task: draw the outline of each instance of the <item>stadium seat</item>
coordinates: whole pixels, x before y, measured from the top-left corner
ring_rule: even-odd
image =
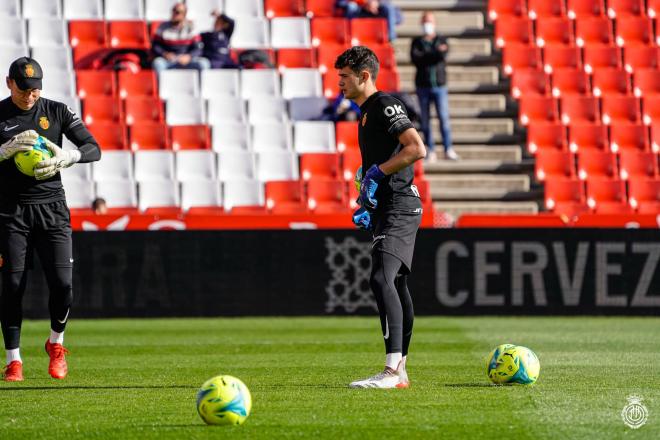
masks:
[[[503,48],[503,60],[504,72],[506,75],[510,75],[515,71],[522,68],[526,68],[537,69],[541,67],[541,50],[538,48],[525,45],[515,44],[511,44]]]
[[[180,183],[181,199],[181,209],[185,212],[193,212],[197,209],[209,209],[214,213],[222,212],[222,197],[221,186],[217,180],[196,180],[194,181],[183,181]]]
[[[570,152],[545,149],[536,152],[535,159],[535,174],[537,179],[541,181],[565,178],[575,178],[575,172],[574,156]]]
[[[190,125],[205,124],[206,120],[204,104],[204,101],[197,97],[180,95],[170,97],[166,102],[166,123],[169,125]]]
[[[563,17],[566,15],[566,11],[564,1],[533,0],[528,0],[528,14],[529,18],[535,20],[539,18],[547,19],[549,17]]]
[[[543,122],[552,123],[558,121],[558,114],[557,103],[555,99],[551,97],[539,96],[521,96],[519,103],[519,119],[522,125],[534,124]]]
[[[75,78],[70,71],[52,71],[43,76],[43,87],[41,95],[47,98],[52,96],[63,97],[76,97]]]
[[[219,96],[231,96],[236,97],[240,96],[239,77],[240,70],[236,69],[206,69],[201,72],[201,96],[206,99],[210,99]]]
[[[290,151],[292,148],[291,129],[288,124],[262,123],[252,125],[252,139],[251,143],[253,151],[257,152],[278,150]]]
[[[103,47],[107,46],[109,42],[105,22],[101,20],[85,20],[81,21],[69,21],[69,40],[71,47],[75,48],[79,46],[92,47]]]
[[[387,23],[386,19],[378,18],[355,18],[350,21],[351,43],[353,46],[360,45],[388,44],[389,41],[388,36]]]
[[[338,79],[337,75],[333,72],[334,73],[327,73],[323,75],[323,89],[324,97],[329,100],[333,100],[338,97],[341,91],[340,91],[338,83]]]
[[[560,101],[561,105],[561,117],[562,121],[565,125],[569,125],[586,122],[591,123],[595,123],[600,121],[600,117],[598,108],[598,99],[594,97],[587,97],[576,95],[569,95],[565,96],[562,96]]]
[[[278,49],[281,48],[307,48],[311,47],[311,40],[309,20],[304,17],[285,17],[281,18],[274,18],[270,21],[271,29],[271,47]]]
[[[596,149],[604,152],[610,150],[610,146],[607,126],[596,123],[579,123],[570,125],[569,130],[569,149],[575,153],[579,153],[587,149]]]
[[[286,99],[290,99],[298,97],[322,96],[322,79],[318,69],[314,68],[308,69],[301,68],[297,69],[286,69],[282,75],[282,96]]]
[[[126,127],[122,124],[98,122],[89,126],[88,129],[95,138],[103,151],[108,150],[122,150],[127,148]]]
[[[231,210],[235,207],[243,207],[264,206],[264,192],[262,183],[258,181],[244,179],[246,180],[231,180],[224,182],[223,189],[223,196],[225,209]]]
[[[61,170],[60,173],[63,181],[74,182],[74,183],[92,181],[92,168],[91,163],[79,163],[74,166],[69,167]]]
[[[136,123],[148,122],[163,123],[164,121],[164,115],[163,102],[158,98],[139,96],[127,97],[124,101],[124,109],[126,124],[130,126]]]
[[[263,182],[283,180],[298,180],[299,176],[298,169],[297,157],[295,153],[287,151],[269,151],[256,154],[256,171],[257,179]]]
[[[502,48],[509,44],[520,44],[529,45],[533,44],[533,40],[532,21],[527,18],[507,17],[499,18],[495,25],[495,39],[497,47]]]
[[[340,213],[349,210],[346,198],[344,182],[333,180],[312,180],[307,183],[307,205],[309,210],[316,213]]]
[[[338,180],[344,177],[340,174],[339,159],[339,155],[332,153],[309,153],[300,155],[300,169],[303,180],[307,181],[311,179],[325,179]]]
[[[172,97],[180,96],[189,97],[200,97],[199,75],[197,70],[175,69],[170,70],[165,70],[159,73],[159,94],[161,99],[166,100]]]
[[[140,96],[149,97],[158,97],[158,87],[155,73],[151,70],[144,70],[134,73],[127,71],[118,71],[118,85],[120,97],[124,99],[129,96],[134,97]]]
[[[370,47],[374,53],[377,57],[379,61],[380,68],[386,70],[392,70],[396,69],[397,65],[394,50],[391,44],[385,44],[383,45],[375,45]]]
[[[637,179],[629,181],[629,202],[631,207],[641,214],[643,213],[656,214],[660,211],[660,179]]]
[[[73,63],[70,48],[63,46],[33,46],[31,50],[31,56],[38,61],[43,70],[47,75],[54,71],[60,70],[65,71],[70,75],[73,76]]]
[[[212,11],[223,11],[224,2],[221,0],[186,0],[187,12],[187,18],[193,21],[196,32],[204,32],[212,30],[216,19],[211,14]]]
[[[587,192],[587,205],[596,213],[620,214],[628,211],[628,207],[625,190],[625,183],[619,179],[615,180],[607,178],[591,178],[586,182]]]
[[[545,204],[548,210],[560,215],[565,215],[571,218],[582,212],[586,211],[588,207],[585,202],[584,189],[582,182],[576,179],[552,179],[545,182]]]
[[[243,49],[266,48],[270,47],[270,38],[268,20],[261,18],[256,18],[245,16],[237,17],[230,15],[228,11],[224,11],[231,17],[236,17],[235,29],[231,39],[231,44],[234,49]]]
[[[113,182],[118,181],[134,181],[133,164],[133,154],[129,151],[103,151],[103,161],[97,161],[92,163],[93,175],[94,181],[98,182],[105,181]]]
[[[279,71],[281,72],[288,68],[313,68],[317,67],[316,61],[315,50],[306,48],[280,49],[277,53],[277,66]]]
[[[93,181],[71,181],[67,179],[62,174],[62,183],[65,189],[66,201],[69,209],[81,209],[90,208],[95,198],[95,186]]]
[[[628,95],[630,92],[630,82],[628,73],[621,69],[607,68],[599,68],[594,71],[592,75],[592,89],[594,96],[619,95]]]
[[[624,65],[627,72],[632,73],[638,69],[644,69],[648,68],[655,69],[659,68],[660,48],[653,46],[641,46],[636,45],[632,46],[628,46],[624,48]]]
[[[147,31],[146,23],[142,21],[108,21],[108,34],[111,47],[116,48],[147,49],[151,48],[151,43]]]
[[[27,38],[26,25],[25,20],[18,18],[3,18],[2,26],[0,28],[0,45],[5,46],[26,46],[28,42]]]
[[[117,87],[117,81],[114,72],[108,71],[76,70],[77,94],[82,100],[88,97],[102,96],[113,97],[118,96]]]
[[[250,151],[250,133],[249,126],[245,124],[233,122],[223,122],[213,124],[212,129],[212,149],[217,152],[229,151],[236,150],[245,152]]]
[[[646,126],[639,124],[620,123],[614,124],[610,127],[610,148],[612,152],[616,153],[625,149],[644,151],[648,151],[648,138]]]
[[[253,179],[256,177],[254,157],[251,153],[247,152],[233,151],[226,151],[218,154],[218,178],[223,181],[242,179]]]
[[[528,150],[531,154],[535,154],[537,151],[544,150],[566,151],[566,128],[560,124],[555,124],[540,123],[529,125],[527,133],[527,146]]]
[[[543,61],[545,73],[553,73],[554,69],[563,68],[568,68],[581,69],[582,66],[581,59],[580,49],[574,46],[554,45],[549,45],[544,48],[543,53]]]
[[[660,76],[657,69],[638,69],[633,73],[634,83],[634,95],[640,97],[655,94],[660,94]]]
[[[196,150],[200,149],[205,150],[210,149],[210,133],[207,125],[180,125],[170,127],[170,137],[172,144],[172,148],[175,150]]]
[[[104,18],[103,9],[101,0],[63,0],[63,16],[68,20],[99,20]]]
[[[139,123],[135,122],[131,127],[130,134],[130,145],[132,150],[160,150],[170,148],[169,130],[165,124],[152,122],[143,122]]]
[[[129,180],[119,180],[117,181],[100,181],[96,182],[96,196],[104,199],[108,208],[137,208],[137,194],[135,181]]]
[[[306,14],[308,18],[321,17],[332,17],[335,12],[335,4],[334,0],[306,0],[305,3]]]
[[[266,96],[280,96],[280,81],[276,70],[266,69],[258,69],[254,70],[243,70],[241,74],[241,95],[243,99],[249,99],[253,97]]]
[[[135,180],[139,182],[150,181],[167,181],[175,179],[174,154],[172,151],[136,151],[134,154],[134,170]]]
[[[601,17],[605,14],[604,0],[567,0],[567,14],[569,18],[574,19],[578,18]]]
[[[657,18],[660,14],[660,0],[647,0],[647,15],[651,18]]]
[[[154,209],[163,208],[171,208],[180,206],[180,197],[178,183],[172,180],[165,181],[138,181],[138,191],[139,199],[138,206],[139,210],[143,212]]]
[[[145,15],[142,1],[128,0],[104,0],[105,10],[105,20],[144,20]]]
[[[49,47],[58,46],[56,47],[69,46],[69,40],[66,22],[59,18],[45,18],[39,17],[37,18],[32,18],[27,21],[27,26],[28,44],[32,47],[36,46]],[[67,57],[71,58],[70,52]]]
[[[488,18],[492,21],[496,21],[498,18],[511,16],[522,17],[527,15],[527,2],[524,0],[488,0]]]
[[[561,44],[568,45],[573,44],[574,40],[573,31],[573,23],[568,18],[553,17],[549,17],[536,21],[536,46],[543,47],[550,44]],[[558,2],[547,2],[557,4]]]
[[[244,99],[230,96],[215,96],[207,101],[207,122],[211,125],[222,122],[234,122],[243,123],[247,122],[246,107]],[[273,98],[256,98],[259,99],[263,99],[266,101]]]
[[[590,18],[578,18],[576,21],[575,39],[577,46],[582,47],[596,44],[605,45],[610,45],[614,44],[614,40],[611,21],[605,17],[592,17]]]
[[[124,115],[122,106],[120,101],[117,97],[105,96],[99,97],[95,96],[85,99],[83,102],[83,119],[86,125],[90,125],[95,122],[118,123],[124,123]]]
[[[655,153],[646,151],[646,152],[635,150],[621,150],[619,153],[620,169],[620,177],[622,180],[647,179],[653,179],[658,177],[657,157]]]
[[[511,80],[511,94],[516,99],[523,95],[527,96],[532,94],[543,95],[549,94],[550,90],[550,84],[548,75],[541,70],[533,69],[522,69],[513,73]]]
[[[325,17],[323,18],[314,18],[311,22],[311,28],[312,44],[316,47],[323,47],[328,44],[348,46],[350,43],[349,21],[345,18],[333,17]]]
[[[321,73],[333,72],[336,59],[348,48],[348,46],[336,44],[331,44],[327,43],[317,48],[318,63],[319,69]],[[335,74],[334,78],[336,82],[338,80]]]
[[[316,120],[320,119],[328,105],[327,99],[320,97],[303,97],[301,98],[294,98],[289,101],[289,116],[292,121],[311,120]]]
[[[592,45],[584,47],[584,68],[586,72],[590,74],[594,71],[601,68],[614,68],[618,69],[622,67],[620,53],[620,49],[614,46],[596,45]]]
[[[19,0],[7,0],[2,2],[1,9],[3,10],[1,16],[17,18],[21,16],[21,2],[22,4],[22,17],[27,19],[38,18],[49,18],[53,19],[62,17],[62,9],[60,1],[46,0]]]
[[[566,68],[559,68],[557,69],[553,69],[552,78],[552,95],[557,98],[569,94],[589,95],[591,92],[591,88],[589,82],[589,78],[587,74],[581,70]]]
[[[601,100],[602,106],[602,119],[603,123],[608,125],[610,124],[614,125],[624,123],[637,123],[641,122],[640,105],[638,98],[632,96],[604,95]]]
[[[299,121],[294,124],[294,149],[298,154],[307,153],[328,153],[336,151],[334,123],[327,121]]]
[[[251,124],[264,123],[283,123],[287,122],[287,115],[286,100],[279,97],[263,97],[250,99],[248,103],[249,115],[249,121]]]
[[[161,21],[168,20],[171,15],[171,11],[173,7],[179,0],[145,0],[145,16],[148,21]]]
[[[267,17],[272,19],[274,17],[293,17],[304,16],[305,8],[304,0],[265,0],[265,12]]]
[[[376,80],[376,86],[379,90],[387,92],[399,92],[399,84],[400,80],[399,75],[397,70],[386,70],[384,69],[380,71]],[[337,79],[334,80],[337,81]]]
[[[341,156],[342,176],[341,176],[344,180],[353,184],[354,178],[358,169],[362,164],[362,159],[361,154],[359,150],[352,149],[344,151]]]
[[[643,113],[642,118],[645,125],[651,125],[655,121],[660,121],[660,94],[656,94],[654,95],[650,95],[644,98],[643,99]]]
[[[216,174],[217,170],[215,153],[207,150],[188,150],[186,151],[179,151],[175,153],[176,171],[176,180],[180,182],[201,181],[215,180],[217,176]]]
[[[618,178],[617,159],[615,154],[609,152],[586,149],[581,151],[577,156],[578,176],[580,180],[588,180],[596,177],[614,179]]]
[[[358,140],[358,122],[348,121],[340,121],[336,123],[336,133],[337,149],[339,152],[343,152],[347,150],[355,150],[359,149]]]
[[[653,43],[653,33],[651,20],[645,17],[624,16],[616,20],[616,44],[621,47],[636,44],[648,45]]]
[[[225,7],[224,12],[231,17],[243,16],[256,17],[264,17],[263,4],[263,0],[225,0]]]
[[[18,58],[25,56],[29,56],[29,48],[26,46],[2,46],[0,43],[0,65],[10,66],[13,61]]]
[[[643,0],[608,0],[607,3],[608,4],[607,15],[612,19],[623,16],[632,15],[641,16],[639,15],[644,15],[644,11]]]
[[[293,181],[270,181],[265,184],[265,191],[266,205],[269,211],[275,214],[300,214],[306,212],[306,205],[303,198],[302,186],[298,180]]]

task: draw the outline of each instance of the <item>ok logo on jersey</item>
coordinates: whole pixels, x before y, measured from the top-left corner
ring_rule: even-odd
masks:
[[[400,114],[405,114],[404,109],[403,111],[402,105],[392,105],[394,106],[389,106],[385,107],[384,112],[385,116],[390,117]]]

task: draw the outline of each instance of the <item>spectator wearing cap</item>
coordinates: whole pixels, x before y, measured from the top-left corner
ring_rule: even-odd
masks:
[[[202,56],[210,62],[211,68],[237,68],[238,66],[231,58],[229,49],[230,39],[233,33],[235,24],[234,20],[219,11],[215,11],[211,14],[215,17],[214,27],[212,31],[201,33],[201,38],[203,45],[203,49]]]

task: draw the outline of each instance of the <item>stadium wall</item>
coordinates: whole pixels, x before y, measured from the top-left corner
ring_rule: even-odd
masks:
[[[120,317],[369,314],[375,313],[375,305],[369,290],[370,240],[366,234],[347,230],[309,231],[168,231],[134,232],[79,232],[74,235],[75,271],[74,275],[75,307],[72,315],[78,317]],[[410,284],[417,314],[471,315],[548,314],[657,315],[660,311],[660,237],[657,230],[641,229],[474,229],[420,230]],[[24,301],[26,317],[44,319],[47,315],[47,289],[41,271],[34,271]]]

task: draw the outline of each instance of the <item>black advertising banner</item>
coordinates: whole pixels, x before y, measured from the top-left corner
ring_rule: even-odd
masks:
[[[162,231],[140,232],[82,232],[74,234],[74,317],[120,317],[278,315],[371,314],[376,310],[369,286],[371,241],[369,235],[355,231],[311,231]],[[660,232],[650,229],[587,230],[583,229],[437,229],[419,231],[410,286],[418,315],[523,314],[595,314],[658,315],[660,311]],[[25,317],[47,318],[48,291],[37,260],[24,300]]]

